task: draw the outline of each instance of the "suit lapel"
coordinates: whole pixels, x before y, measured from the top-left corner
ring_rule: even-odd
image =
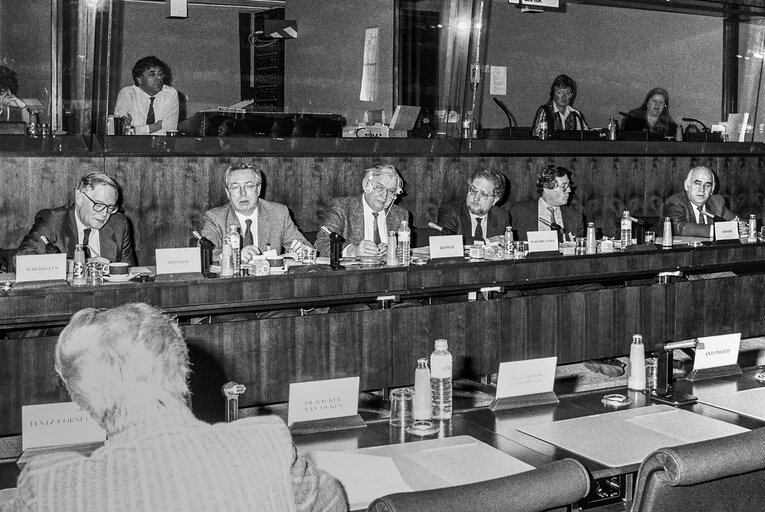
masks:
[[[469,212],[467,205],[463,200],[460,215],[461,229],[460,231],[464,236],[469,237],[473,237],[472,228],[472,224]],[[486,231],[486,225],[482,228]]]
[[[77,244],[79,241],[75,216],[75,207],[73,204],[69,209],[67,213],[66,226],[64,232],[64,245],[66,249],[66,253],[73,255]]]
[[[269,213],[259,199],[257,210],[258,213],[257,218],[257,222],[258,244],[264,247],[270,243],[269,233],[271,224],[271,221]],[[278,253],[282,251],[280,247],[272,247],[272,249],[276,249]]]
[[[365,234],[364,221],[364,209],[361,196],[355,196],[353,199],[349,214],[350,233],[353,233],[355,240],[347,240],[348,243],[357,243],[364,239]]]

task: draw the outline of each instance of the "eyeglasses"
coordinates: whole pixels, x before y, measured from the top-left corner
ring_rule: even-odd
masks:
[[[561,184],[557,182],[556,181],[556,186],[553,188],[560,188],[564,191],[572,189],[571,188],[571,182],[568,182]]]
[[[247,183],[248,184],[241,185],[237,184],[233,184],[227,187],[230,192],[234,194],[239,194],[243,192],[247,194],[250,194],[254,192],[259,189],[261,185],[257,184]]]
[[[494,196],[493,192],[491,194],[477,188],[472,185],[469,185],[468,191],[470,195],[475,196],[482,200],[486,200]]]
[[[390,197],[394,197],[400,194],[402,192],[398,188],[394,189],[387,189],[382,186],[377,184],[373,184],[372,186],[375,195],[380,196]]]
[[[85,192],[79,191],[92,202],[92,209],[96,212],[101,212],[105,210],[110,215],[116,213],[120,207],[117,205],[110,205],[100,202],[96,201],[90,198]]]

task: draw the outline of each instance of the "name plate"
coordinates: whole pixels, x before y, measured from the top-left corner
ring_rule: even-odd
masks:
[[[288,411],[288,427],[297,422],[301,422],[357,415],[358,409],[359,377],[352,377],[290,384]]]
[[[558,253],[559,248],[558,247],[558,231],[527,231],[527,236],[529,247],[529,252],[546,252],[550,251]]]
[[[20,255],[16,257],[16,282],[25,282],[55,280],[66,280],[67,269],[66,254],[47,254],[43,255]]]
[[[714,226],[715,240],[740,240],[738,221],[726,221],[724,222],[715,222]]]
[[[731,334],[698,338],[694,361],[694,370],[704,369],[737,364],[741,336],[741,332]]]
[[[463,237],[460,235],[447,235],[445,236],[430,236],[429,238],[430,258],[464,257]]]
[[[79,406],[72,402],[22,406],[22,450],[52,446],[82,444],[102,442],[106,441],[106,431],[98,425],[90,414],[81,410]]]
[[[559,0],[508,0],[508,3],[515,4],[530,6],[546,7],[559,8]]]
[[[168,248],[155,250],[157,275],[164,274],[191,273],[201,273],[201,255],[199,246],[189,248]]]
[[[553,390],[557,357],[550,357],[536,359],[501,363],[499,369],[496,395],[497,399],[552,392]]]

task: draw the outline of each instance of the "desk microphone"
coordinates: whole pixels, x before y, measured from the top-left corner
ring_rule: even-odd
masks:
[[[453,235],[456,233],[455,232],[449,229],[443,227],[433,222],[428,222],[428,226],[435,230],[440,232],[444,235]]]
[[[630,117],[630,114],[622,111],[618,111],[619,115],[623,117]]]
[[[630,216],[631,221],[641,226],[645,226],[646,224],[644,220],[639,219],[632,216]]]

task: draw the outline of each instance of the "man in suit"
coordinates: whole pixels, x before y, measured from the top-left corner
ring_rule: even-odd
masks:
[[[397,231],[402,220],[409,221],[409,213],[404,209],[393,204],[397,196],[402,193],[403,183],[396,170],[392,165],[381,164],[367,169],[362,184],[363,194],[332,199],[329,212],[323,225],[343,238],[343,256],[371,256],[384,255],[387,251],[387,235],[389,231]],[[329,255],[329,236],[320,229],[316,242],[316,248],[320,254]]]
[[[538,175],[536,185],[539,196],[537,200],[523,201],[514,203],[511,209],[512,225],[520,240],[526,240],[528,231],[558,230],[560,242],[583,236],[585,232],[585,218],[581,211],[568,204],[571,196],[571,186],[570,171],[560,166],[549,164],[544,167]]]
[[[7,503],[0,505],[2,511],[98,512],[108,510],[131,512],[181,510],[190,512],[283,511],[347,511],[347,504],[342,488],[332,476],[315,467],[297,453],[286,425],[276,416],[252,417],[233,422],[210,425],[197,419],[188,407],[189,350],[176,323],[145,303],[133,303],[106,310],[84,309],[75,314],[59,337],[55,350],[55,368],[73,401],[107,431],[108,442],[88,456],[75,451],[59,451],[32,458],[19,476],[16,492]]]
[[[690,170],[684,183],[684,192],[677,193],[669,197],[665,202],[663,216],[670,217],[673,228],[673,234],[678,235],[712,238],[714,234],[714,220],[739,220],[738,216],[726,208],[724,198],[713,193],[716,184],[714,175],[708,167],[700,166]]]
[[[442,234],[461,234],[467,243],[471,243],[475,240],[485,240],[494,241],[498,240],[504,235],[506,226],[510,224],[510,217],[508,212],[495,205],[503,197],[505,190],[505,176],[497,170],[491,169],[477,169],[468,180],[468,188],[465,200],[452,202],[444,204],[439,207],[437,218],[437,224],[443,228]]]
[[[92,173],[82,177],[74,192],[75,200],[74,205],[42,210],[37,213],[33,227],[20,244],[17,254],[43,254],[55,251],[46,247],[40,236],[46,237],[55,247],[56,252],[66,253],[68,258],[73,258],[76,244],[82,244],[86,252],[86,257],[103,257],[112,262],[125,262],[135,266],[135,259],[130,239],[127,220],[118,210],[119,188],[112,178],[102,173]]]
[[[294,224],[286,206],[259,198],[263,179],[262,171],[249,164],[230,165],[224,172],[224,181],[229,204],[208,210],[204,215],[204,223],[201,233],[215,245],[214,253],[216,257],[220,255],[224,238],[227,234],[229,226],[235,226],[240,229],[243,240],[241,253],[242,261],[246,263],[270,247],[280,253],[283,248],[291,252],[299,251],[310,244]]]

